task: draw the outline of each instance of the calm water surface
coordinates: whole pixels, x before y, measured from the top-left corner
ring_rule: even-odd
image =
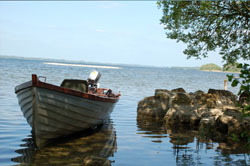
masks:
[[[141,121],[137,121],[137,105],[139,101],[148,96],[153,95],[156,88],[171,89],[182,87],[188,92],[193,92],[197,90],[207,91],[209,88],[222,89],[226,73],[221,73],[205,72],[194,70],[189,70],[162,68],[120,66],[122,69],[98,69],[102,75],[100,81],[101,87],[110,88],[116,91],[121,91],[122,95],[113,112],[110,119],[111,122],[104,125],[99,131],[92,133],[83,133],[74,137],[64,140],[38,151],[34,149],[33,141],[31,137],[31,129],[24,118],[18,104],[14,89],[15,86],[31,79],[31,74],[35,74],[47,77],[47,82],[60,85],[64,78],[87,79],[89,74],[94,69],[78,67],[48,65],[44,63],[49,61],[35,60],[27,60],[0,58],[0,161],[0,165],[17,165],[21,164],[42,165],[81,165],[86,156],[93,155],[104,157],[109,159],[113,165],[202,165],[250,165],[249,157],[241,147],[230,147],[224,143],[220,143],[208,141],[202,141],[197,139],[195,131],[172,131],[159,122]],[[233,89],[228,86],[229,90],[236,94],[239,89]]]

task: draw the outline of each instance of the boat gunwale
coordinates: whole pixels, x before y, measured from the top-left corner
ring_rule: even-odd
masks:
[[[46,89],[54,91],[63,93],[69,95],[83,98],[95,101],[100,101],[105,102],[116,103],[119,99],[119,95],[118,95],[115,97],[99,96],[101,95],[95,94],[86,93],[74,90],[67,88],[62,87],[47,83],[43,82],[40,81],[37,77],[37,75],[33,74],[32,75],[32,80],[21,84],[15,87],[15,92],[16,94],[21,91],[28,88],[33,87],[43,88]]]

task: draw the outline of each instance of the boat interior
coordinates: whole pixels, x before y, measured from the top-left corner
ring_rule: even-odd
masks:
[[[62,87],[71,89],[86,93],[87,91],[88,93],[88,82],[85,80],[68,79],[67,79],[63,80],[63,81],[60,86]]]

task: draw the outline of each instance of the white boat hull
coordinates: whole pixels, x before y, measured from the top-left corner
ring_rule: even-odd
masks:
[[[35,139],[35,142],[38,147],[41,147],[47,144],[50,140],[72,134],[76,132],[82,131],[92,127],[98,126],[108,119],[110,114],[115,106],[115,103],[101,101],[97,101],[79,97],[66,94],[48,89],[37,87],[30,87],[17,92],[18,101],[24,116],[29,124],[32,128],[33,135]]]

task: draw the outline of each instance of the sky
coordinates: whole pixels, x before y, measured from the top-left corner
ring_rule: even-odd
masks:
[[[211,52],[208,58],[197,60],[193,58],[187,59],[183,52],[186,47],[184,43],[178,43],[174,40],[166,38],[164,27],[160,25],[160,19],[162,16],[162,11],[157,6],[156,1],[76,1],[72,2],[68,1],[29,1],[24,1],[20,2],[14,1],[6,2],[0,1],[0,55],[40,58],[62,59],[67,60],[93,62],[119,64],[135,64],[151,66],[168,67],[178,66],[187,67],[195,67],[210,63],[214,63],[222,66],[223,62],[221,56],[216,52]]]

